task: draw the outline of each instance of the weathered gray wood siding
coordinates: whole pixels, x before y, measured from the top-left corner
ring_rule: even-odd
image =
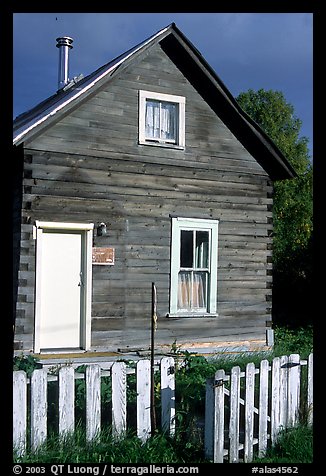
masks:
[[[92,346],[116,349],[127,345],[148,347],[150,333],[151,283],[155,281],[158,291],[158,330],[156,334],[157,343],[214,342],[265,339],[266,321],[271,320],[271,254],[272,186],[266,173],[257,162],[243,147],[158,46],[136,65],[120,74],[93,96],[25,146],[25,162],[19,296],[16,339],[23,341],[23,348],[32,348],[34,313],[35,243],[32,239],[32,227],[35,220],[108,223],[108,236],[95,238],[94,246],[114,246],[116,255],[114,266],[93,266]],[[165,317],[169,310],[171,214],[181,216],[219,219],[218,278],[218,318],[169,319]],[[186,147],[184,151],[138,144],[138,89],[186,96]]]

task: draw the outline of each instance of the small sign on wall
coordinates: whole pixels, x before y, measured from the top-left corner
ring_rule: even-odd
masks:
[[[115,257],[115,249],[111,247],[93,247],[92,250],[92,264],[95,265],[114,265]]]

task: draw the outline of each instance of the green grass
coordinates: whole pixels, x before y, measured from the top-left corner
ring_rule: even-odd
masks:
[[[85,432],[78,428],[73,436],[61,441],[56,437],[50,436],[45,444],[36,452],[29,452],[23,457],[19,457],[14,453],[14,463],[50,463],[54,464],[77,463],[131,463],[136,464],[199,463],[206,462],[203,456],[203,448],[195,442],[188,442],[177,436],[174,440],[162,434],[158,433],[143,443],[133,434],[129,433],[124,439],[112,440],[111,432],[103,429],[99,438],[90,444],[85,442]],[[281,433],[276,444],[267,450],[265,458],[255,458],[253,462],[262,463],[313,463],[313,432],[312,427],[302,426],[287,430]]]
[[[281,433],[275,445],[267,450],[267,452],[264,458],[255,459],[255,462],[264,463],[313,463],[313,431],[312,427],[302,425],[295,428],[286,430]]]
[[[19,458],[15,452],[14,457],[14,462],[27,463],[58,463],[62,464],[69,463],[117,463],[121,464],[126,463],[142,464],[159,463],[175,463],[204,462],[203,454],[202,450],[192,443],[182,441],[178,438],[172,439],[162,434],[158,433],[143,443],[131,432],[124,438],[116,440],[112,439],[110,430],[102,430],[99,438],[91,443],[86,443],[85,436],[85,432],[81,429],[77,429],[73,436],[69,437],[62,441],[57,437],[50,436],[45,444],[36,452],[27,452],[25,456]]]

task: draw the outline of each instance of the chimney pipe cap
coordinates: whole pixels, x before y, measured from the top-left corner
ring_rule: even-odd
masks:
[[[56,38],[57,43],[56,46],[58,48],[60,48],[62,46],[68,46],[69,48],[73,48],[72,43],[73,43],[73,39],[71,37],[65,36],[64,37],[60,37]]]

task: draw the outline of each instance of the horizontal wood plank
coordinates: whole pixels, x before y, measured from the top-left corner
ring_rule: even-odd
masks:
[[[159,46],[151,54],[141,56],[137,64],[124,70],[95,94],[77,103],[75,109],[25,145],[20,252],[20,268],[18,276],[17,335],[25,344],[33,342],[35,286],[35,241],[33,237],[34,220],[107,224],[108,233],[104,238],[94,235],[93,246],[115,248],[115,264],[109,267],[93,266],[92,301],[92,346],[102,345],[107,338],[114,347],[126,339],[136,343],[142,339],[141,329],[147,321],[151,305],[150,283],[156,282],[158,293],[158,313],[161,318],[169,312],[170,280],[171,216],[219,220],[217,291],[218,319],[200,321],[201,336],[198,336],[198,323],[196,319],[165,320],[163,342],[172,342],[186,332],[184,339],[230,339],[243,333],[250,338],[262,338],[270,307],[272,275],[272,183],[266,172],[230,131]],[[138,145],[138,89],[181,95],[186,98],[186,146],[184,150]],[[210,337],[210,325],[214,326]]]

